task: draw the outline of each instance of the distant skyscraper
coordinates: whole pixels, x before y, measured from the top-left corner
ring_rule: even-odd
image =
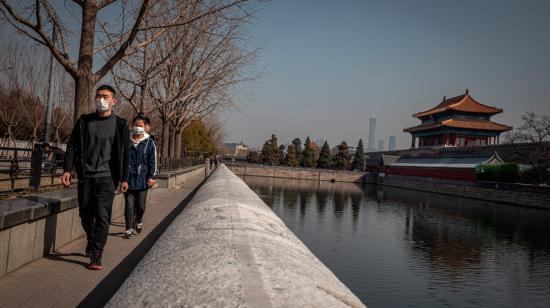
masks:
[[[375,135],[376,123],[377,119],[375,118],[369,118],[369,135],[367,151],[374,151],[375,149]]]
[[[396,136],[394,135],[390,135],[389,139],[388,150],[391,151],[395,150],[396,146]]]

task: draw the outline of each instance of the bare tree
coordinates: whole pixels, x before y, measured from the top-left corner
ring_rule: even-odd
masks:
[[[227,121],[221,121],[219,115],[215,112],[214,112],[204,118],[203,121],[208,129],[209,133],[212,137],[214,146],[214,153],[217,154],[221,153],[223,148],[223,144],[228,134],[224,127],[226,122]]]
[[[40,101],[37,97],[32,95],[33,90],[37,90],[36,79],[33,73],[34,65],[33,65],[27,49],[21,44],[12,41],[8,43],[6,47],[3,51],[4,57],[2,58],[3,66],[10,68],[2,71],[2,83],[4,84],[5,90],[0,102],[0,119],[5,130],[3,135],[2,146],[12,147],[16,146],[16,136],[23,137],[28,140],[36,140],[37,132],[34,128],[38,126],[33,120],[41,121],[41,116],[43,112],[43,106],[40,106]],[[27,129],[31,127],[30,131]]]
[[[156,42],[156,52],[163,64],[159,67],[155,77],[149,81],[148,95],[151,102],[149,112],[157,113],[162,122],[162,156],[178,157],[182,154],[181,143],[181,130],[192,120],[201,119],[213,111],[232,106],[232,91],[234,86],[240,83],[255,79],[259,75],[249,74],[243,74],[244,69],[255,60],[258,50],[248,50],[245,41],[243,27],[251,17],[250,13],[235,12],[231,15],[219,13],[210,15],[192,24],[181,31],[168,32]]]
[[[19,105],[17,109],[21,112],[23,121],[29,130],[27,137],[28,147],[32,148],[35,144],[39,142],[40,132],[44,125],[45,107],[45,102],[47,87],[47,73],[48,67],[47,60],[47,54],[40,48],[30,48],[26,49],[22,48],[17,48],[18,58],[18,69],[22,72],[21,76],[14,77],[12,82],[17,84],[17,88],[26,93],[23,97],[16,99]]]
[[[550,164],[550,116],[545,115],[539,116],[533,112],[526,112],[522,117],[523,124],[506,137],[506,142],[512,146],[517,154],[527,161],[536,172],[538,185],[544,181],[545,170]],[[520,150],[518,146],[519,143],[532,143],[536,145],[536,153],[531,153]]]
[[[100,80],[124,57],[137,51],[158,38],[168,29],[174,27],[185,26],[208,15],[218,13],[233,7],[239,7],[248,0],[195,0],[203,3],[210,9],[185,20],[179,15],[169,14],[190,1],[180,0],[143,0],[135,7],[131,5],[129,1],[105,0],[79,0],[65,1],[65,7],[81,9],[81,29],[74,34],[67,28],[67,21],[62,20],[60,12],[61,4],[53,5],[49,0],[21,1],[0,0],[0,16],[17,31],[34,41],[47,47],[55,58],[73,78],[75,83],[74,102],[74,120],[89,110],[93,96],[93,86]],[[106,7],[114,7],[113,3],[118,3],[121,11],[120,18],[114,23],[106,24],[97,18]],[[149,11],[164,12],[164,16],[168,16],[163,23],[152,26],[142,24],[148,16]],[[69,45],[71,34],[79,35],[79,47],[77,59],[71,59]],[[140,31],[155,30],[149,39],[135,45],[135,40]],[[95,57],[103,57],[104,61],[97,70],[93,70]],[[97,26],[106,31],[100,32],[96,30]],[[216,3],[212,6],[208,3]]]
[[[70,90],[73,89],[73,81],[60,66],[55,68],[54,88],[54,94],[52,120],[52,133],[53,137],[51,140],[59,147],[69,136],[72,125],[73,105],[73,97],[74,93]]]
[[[16,95],[18,93],[10,86],[4,88],[3,86],[0,95],[0,120],[2,127],[4,131],[1,137],[0,147],[16,147],[15,138],[16,130],[22,120],[21,112],[14,107],[13,99],[13,95]],[[7,152],[2,152],[0,156],[5,156]]]

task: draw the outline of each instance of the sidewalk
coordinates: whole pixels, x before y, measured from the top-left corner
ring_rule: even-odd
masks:
[[[77,306],[90,307],[103,306],[107,300],[111,297],[131,271],[188,201],[188,197],[204,178],[204,175],[197,175],[177,189],[158,188],[150,191],[151,196],[144,218],[143,232],[129,240],[122,237],[125,230],[123,216],[112,219],[109,238],[106,245],[102,260],[103,269],[99,271],[92,271],[85,268],[89,261],[84,255],[86,240],[82,238],[72,242],[50,255],[26,265],[0,279],[0,307],[73,307]]]

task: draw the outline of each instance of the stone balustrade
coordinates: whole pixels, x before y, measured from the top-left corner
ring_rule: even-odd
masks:
[[[248,186],[224,165],[220,165],[209,177],[183,211],[173,222],[141,261],[107,305],[111,307],[147,306],[210,307],[364,307],[363,303],[292,233],[282,221]]]

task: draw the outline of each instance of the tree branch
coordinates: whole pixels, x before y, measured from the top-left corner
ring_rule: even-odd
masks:
[[[117,0],[103,0],[97,4],[97,6],[98,10],[100,10],[116,1]]]
[[[71,76],[75,77],[77,74],[77,70],[72,64],[56,47],[53,41],[52,41],[39,23],[35,24],[31,21],[25,18],[20,15],[10,6],[6,0],[0,0],[1,5],[0,10],[3,6],[2,12],[7,18],[13,26],[13,24],[10,19],[11,18],[17,22],[33,30],[41,39],[35,37],[25,30],[18,27],[20,31],[28,36],[32,39],[49,48],[53,55],[56,59],[66,70]],[[36,10],[40,16],[39,8]],[[5,11],[10,15],[8,16]]]
[[[207,16],[210,15],[220,12],[224,10],[248,1],[249,1],[250,0],[238,0],[234,2],[212,10],[203,14],[202,14],[180,23],[174,23],[166,25],[150,26],[142,28],[138,28],[137,31],[143,31],[162,28],[168,28],[173,27],[184,26],[194,22]]]
[[[125,56],[125,52],[132,43],[136,36],[139,31],[137,30],[148,8],[149,0],[144,0],[137,16],[133,27],[127,39],[119,48],[116,52],[95,74],[95,79],[98,80],[105,76],[121,58]]]

